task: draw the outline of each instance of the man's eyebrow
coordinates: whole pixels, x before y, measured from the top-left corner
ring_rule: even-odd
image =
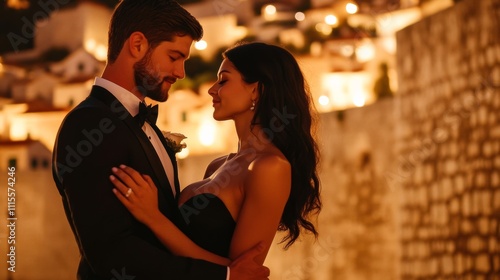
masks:
[[[171,53],[175,53],[179,55],[181,57],[185,59],[186,59],[190,58],[185,54],[182,52],[178,50],[170,50]]]

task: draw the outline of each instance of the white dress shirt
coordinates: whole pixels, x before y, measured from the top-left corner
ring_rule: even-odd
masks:
[[[141,100],[131,92],[116,84],[100,77],[96,77],[94,84],[104,88],[114,95],[117,99],[127,110],[131,116],[136,116],[139,111],[139,104]],[[174,197],[176,196],[174,181],[174,174],[173,165],[166,150],[157,134],[148,122],[144,122],[142,129],[151,142],[160,159],[169,181]]]

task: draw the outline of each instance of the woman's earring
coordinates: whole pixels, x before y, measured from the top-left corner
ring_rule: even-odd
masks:
[[[252,106],[250,108],[251,111],[254,111],[255,109],[255,105],[256,105],[254,100],[252,100]]]

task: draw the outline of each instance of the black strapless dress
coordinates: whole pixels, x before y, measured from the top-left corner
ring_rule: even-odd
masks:
[[[179,207],[181,214],[185,223],[184,232],[191,240],[201,247],[211,252],[224,257],[228,257],[231,240],[235,229],[236,223],[233,219],[229,211],[221,199],[212,194],[205,193],[196,195],[192,197]]]

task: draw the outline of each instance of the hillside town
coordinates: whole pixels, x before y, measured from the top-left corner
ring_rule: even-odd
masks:
[[[425,6],[417,6],[411,1],[402,1],[397,9],[385,6],[387,11],[369,14],[358,13],[358,7],[348,1],[335,1],[335,5],[329,5],[326,0],[303,12],[297,12],[284,5],[261,5],[262,13],[256,16],[250,1],[204,1],[186,5],[187,9],[200,20],[205,30],[204,38],[194,46],[191,57],[201,57],[204,61],[218,60],[219,50],[230,46],[240,40],[255,40],[277,42],[297,51],[297,57],[309,82],[318,111],[325,112],[370,104],[378,98],[374,90],[375,81],[383,74],[385,85],[377,95],[389,96],[397,89],[397,79],[394,70],[395,32],[407,25],[450,5],[447,1],[431,1]],[[0,155],[0,169],[13,164],[22,169],[46,166],[58,127],[67,112],[86,97],[93,83],[94,77],[99,75],[106,61],[107,27],[112,10],[98,1],[79,1],[76,6],[56,8],[47,19],[34,22],[26,21],[28,28],[35,28],[34,49],[8,53],[0,56]],[[160,106],[159,127],[168,131],[182,126],[183,133],[188,135],[188,148],[182,156],[223,152],[236,144],[215,141],[215,135],[233,133],[225,123],[216,123],[211,119],[210,100],[206,92],[210,81],[210,77],[196,89],[185,87],[172,92],[169,102]],[[312,25],[323,38],[311,39],[306,37]],[[20,43],[14,33],[11,44]],[[332,32],[339,33],[333,39]],[[42,149],[35,155],[32,151]]]

